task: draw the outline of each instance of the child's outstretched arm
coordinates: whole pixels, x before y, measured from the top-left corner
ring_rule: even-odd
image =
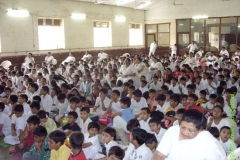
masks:
[[[82,148],[87,148],[93,145],[92,142],[86,142],[88,143],[83,143]]]

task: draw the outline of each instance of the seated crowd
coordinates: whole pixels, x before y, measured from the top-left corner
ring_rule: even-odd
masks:
[[[240,93],[239,81],[240,73],[239,56],[232,60],[225,56],[218,58],[211,53],[210,58],[206,55],[200,55],[191,53],[185,57],[167,54],[163,56],[131,55],[110,58],[106,53],[102,52],[96,60],[88,53],[77,63],[72,54],[62,63],[58,67],[49,60],[50,52],[42,64],[35,64],[31,54],[31,61],[25,62],[24,68],[20,69],[16,66],[11,70],[7,71],[2,68],[0,72],[0,95],[1,99],[0,106],[0,135],[6,143],[12,145],[9,149],[10,154],[17,152],[21,153],[23,160],[39,159],[44,160],[105,160],[129,160],[172,159],[185,160],[198,157],[208,160],[218,160],[223,159],[240,144],[239,128],[240,124]]]

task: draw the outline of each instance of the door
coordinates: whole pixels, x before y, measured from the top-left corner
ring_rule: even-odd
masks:
[[[150,44],[155,40],[155,34],[147,34],[146,41],[146,48],[150,48]]]
[[[177,43],[178,47],[177,48],[178,54],[182,55],[189,50],[187,47],[190,43],[190,33],[178,33],[177,36]]]

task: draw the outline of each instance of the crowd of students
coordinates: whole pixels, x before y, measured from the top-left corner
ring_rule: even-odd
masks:
[[[208,65],[201,63],[200,59],[190,53],[189,57],[178,56],[174,54],[171,56],[167,54],[163,56],[131,55],[110,58],[106,56],[100,60],[91,58],[92,56],[69,63],[65,61],[58,66],[48,61],[38,64],[28,63],[22,68],[15,66],[13,70],[6,71],[2,68],[0,72],[1,81],[0,90],[1,101],[0,106],[0,135],[6,143],[12,145],[9,149],[10,153],[19,152],[23,154],[23,160],[41,159],[46,160],[75,160],[79,159],[96,160],[112,159],[125,160],[150,160],[156,151],[161,152],[162,145],[166,144],[167,134],[170,127],[176,126],[185,132],[182,125],[182,120],[188,110],[196,110],[207,119],[205,127],[201,130],[208,130],[218,141],[227,156],[232,150],[231,146],[237,147],[240,143],[239,130],[238,126],[240,119],[239,109],[240,99],[239,78],[240,74],[238,57],[232,60],[225,56]],[[109,122],[108,126],[100,127],[99,122],[104,116]],[[194,66],[187,58],[194,59]],[[32,60],[32,53],[27,56]],[[230,121],[230,117],[234,117],[234,121]],[[192,133],[188,128],[187,133]],[[234,99],[230,98],[234,94]],[[234,127],[234,132],[230,129]],[[233,135],[234,139],[229,137]]]

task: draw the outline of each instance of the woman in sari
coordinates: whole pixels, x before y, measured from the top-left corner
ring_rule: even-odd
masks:
[[[122,65],[119,71],[120,78],[119,76],[118,80],[120,80],[124,83],[131,79],[135,82],[135,79],[137,75],[137,71],[134,65],[130,63],[130,59],[129,58],[125,59],[124,64],[125,65]]]
[[[138,75],[136,77],[136,84],[135,85],[138,89],[140,86],[140,78],[143,74],[144,75],[148,73],[148,69],[144,63],[142,62],[142,58],[141,57],[137,57],[135,61],[135,65],[134,65],[136,68]]]

